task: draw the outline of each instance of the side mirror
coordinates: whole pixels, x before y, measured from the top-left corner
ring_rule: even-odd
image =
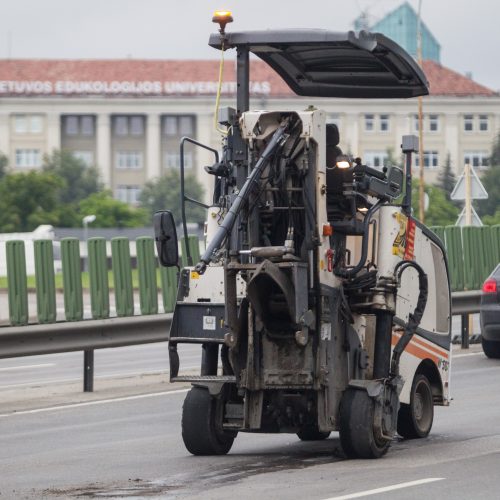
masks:
[[[169,267],[178,266],[178,245],[175,222],[172,213],[168,211],[157,211],[153,217],[153,223],[158,256],[160,264],[165,267]]]

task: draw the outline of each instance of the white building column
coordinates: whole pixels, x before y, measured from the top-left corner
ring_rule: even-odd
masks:
[[[15,153],[10,151],[10,117],[8,113],[0,113],[0,152],[9,157],[10,161],[10,165],[12,168],[13,160],[13,154]]]
[[[452,169],[458,177],[463,171],[463,159],[461,155],[459,140],[459,121],[460,123],[459,115],[455,113],[451,115],[451,113],[444,117],[441,115],[440,116],[440,127],[443,126],[442,122],[444,118],[445,123],[444,125],[445,147],[444,156],[440,162],[442,166],[444,166],[448,152],[449,152]]]
[[[160,177],[162,169],[161,168],[162,164],[160,156],[160,115],[158,114],[151,113],[147,115],[146,156],[146,181]]]
[[[204,202],[208,204],[212,203],[213,197],[214,181],[215,177],[206,173],[203,167],[214,163],[214,157],[213,153],[203,148],[196,148],[196,155],[195,176],[202,185],[204,189]],[[197,116],[196,120],[197,124],[196,129],[196,140],[202,143],[220,151],[220,140],[217,142],[216,138],[220,137],[219,132],[215,132],[212,112],[200,112]]]
[[[60,113],[48,113],[46,116],[46,131],[47,129],[46,138],[46,152],[51,155],[54,150],[61,150],[61,128]]]
[[[97,166],[101,175],[101,179],[107,188],[111,188],[111,184],[113,164],[111,157],[111,142],[110,119],[110,115],[106,113],[101,113],[97,115],[97,142],[96,146],[97,156]]]

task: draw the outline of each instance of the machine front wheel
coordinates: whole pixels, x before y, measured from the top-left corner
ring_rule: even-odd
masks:
[[[386,453],[390,445],[390,440],[376,438],[374,430],[374,415],[375,403],[373,399],[363,390],[348,388],[343,394],[340,405],[340,426],[339,431],[341,444],[345,454],[349,458],[380,458]]]
[[[421,374],[417,374],[413,381],[410,396],[410,404],[401,404],[398,416],[397,430],[400,435],[407,439],[423,438],[427,436],[432,428],[434,411],[432,389],[427,377]]]
[[[223,431],[217,420],[217,399],[211,396],[206,388],[194,386],[188,393],[184,401],[182,415],[182,437],[187,450],[194,455],[220,455],[227,454],[231,448],[235,437],[235,435]]]
[[[496,359],[500,358],[500,341],[493,341],[482,338],[482,345],[483,351],[488,358]]]

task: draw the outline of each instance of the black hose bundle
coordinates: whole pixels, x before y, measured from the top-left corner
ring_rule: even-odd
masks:
[[[416,307],[413,312],[409,314],[409,318],[403,334],[394,348],[391,362],[390,377],[393,378],[399,375],[399,361],[403,352],[411,340],[421,321],[426,306],[428,294],[428,282],[427,275],[421,266],[415,262],[411,261],[402,261],[396,265],[394,272],[397,273],[398,284],[403,272],[411,266],[418,272],[419,278],[419,294]]]

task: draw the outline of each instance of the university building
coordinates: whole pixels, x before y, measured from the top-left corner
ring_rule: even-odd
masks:
[[[219,61],[164,61],[127,59],[123,60],[0,60],[0,151],[9,157],[9,167],[12,172],[23,172],[41,167],[44,155],[56,149],[68,150],[88,164],[98,166],[102,180],[118,199],[134,204],[145,182],[179,167],[179,140],[186,135],[215,148],[220,149],[220,134],[215,130],[213,120]],[[493,141],[500,129],[500,94],[431,60],[424,62],[424,70],[430,83],[430,95],[423,99],[424,116],[425,182],[435,182],[439,172],[449,156],[453,168],[460,174],[465,162],[474,165],[478,170],[486,168]],[[329,121],[339,125],[342,151],[362,158],[368,164],[381,168],[391,153],[399,159],[401,135],[418,132],[417,99],[397,100],[310,99],[295,96],[278,76],[261,61],[255,60],[251,72],[252,109],[303,109],[311,105],[325,110]],[[212,162],[210,154],[201,149],[187,148],[186,167],[204,182],[208,181],[202,167]],[[221,106],[233,105],[236,86],[234,61],[226,61]]]

